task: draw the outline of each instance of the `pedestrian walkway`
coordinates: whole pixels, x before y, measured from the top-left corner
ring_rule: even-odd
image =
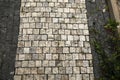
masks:
[[[16,58],[15,69],[15,73],[14,80],[94,80],[93,67],[91,50],[89,40],[89,35],[87,17],[87,13],[85,0],[21,0],[20,22],[18,41],[18,45]]]

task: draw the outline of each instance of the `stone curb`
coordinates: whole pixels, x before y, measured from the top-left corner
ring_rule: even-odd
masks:
[[[120,4],[119,6],[120,1],[118,0],[106,0],[108,4],[110,15],[110,17],[114,19],[118,22],[120,23]],[[118,31],[120,37],[120,25],[116,28],[118,28]]]

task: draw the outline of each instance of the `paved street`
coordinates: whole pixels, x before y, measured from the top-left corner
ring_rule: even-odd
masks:
[[[89,40],[89,35],[87,17],[86,13],[87,13],[85,2],[85,0],[21,0],[20,19],[19,35],[18,40],[18,45],[15,64],[15,73],[14,80],[94,80],[93,67],[91,50]]]

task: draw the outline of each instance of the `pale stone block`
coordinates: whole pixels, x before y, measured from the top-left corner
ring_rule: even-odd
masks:
[[[86,48],[90,47],[90,43],[88,42],[84,42],[84,44]]]
[[[27,29],[23,29],[23,34],[27,34]]]
[[[47,40],[47,35],[42,35],[41,39],[43,40]]]
[[[49,61],[49,66],[55,66],[55,61]]]
[[[58,43],[60,42],[57,41],[53,41],[52,44],[52,46],[56,46],[55,47],[59,45]]]
[[[22,76],[16,75],[14,76],[14,80],[21,80],[22,78]]]
[[[64,34],[64,30],[59,30],[59,34]]]
[[[52,0],[52,2],[57,2],[57,0]]]
[[[48,40],[54,40],[54,35],[50,34],[48,36]]]
[[[86,59],[91,60],[92,58],[92,54],[86,54]]]
[[[35,63],[36,62],[32,61],[27,62],[30,64],[27,66],[31,67],[35,67]]]
[[[85,67],[81,67],[81,73],[87,73],[87,68]]]
[[[79,60],[76,61],[76,66],[80,66],[79,67],[83,65],[83,61]]]
[[[73,54],[73,59],[75,60],[79,59],[78,54]]]
[[[51,72],[51,68],[45,68],[45,74],[50,74]]]
[[[60,60],[65,60],[66,58],[65,59],[65,54],[60,54]]]
[[[89,41],[89,36],[86,36],[86,41]]]
[[[65,23],[64,18],[59,18],[59,23],[64,23],[64,21]]]
[[[73,40],[73,36],[72,35],[68,35],[68,39],[69,41]]]
[[[54,80],[54,75],[48,75],[48,80]]]
[[[79,24],[79,29],[84,29],[85,25],[83,24]]]
[[[64,12],[67,13],[69,13],[69,11],[70,13],[69,8],[64,8]]]
[[[75,10],[71,8],[70,9],[70,13],[75,13]]]
[[[65,61],[63,61],[63,67],[68,67],[69,65],[69,61],[67,60]]]
[[[39,34],[39,29],[33,29],[33,34]]]
[[[68,0],[64,0],[64,2],[68,2]]]
[[[34,80],[40,80],[39,75],[34,75]]]
[[[65,46],[65,45],[64,41],[59,41],[59,46]]]
[[[28,42],[23,42],[25,43],[25,47],[30,47],[31,45],[31,41],[26,41]]]
[[[73,24],[73,29],[79,29],[79,25],[77,24]]]
[[[46,34],[46,30],[44,29],[40,29],[40,34]]]
[[[92,75],[93,71],[93,67],[87,67],[87,73],[91,73]]]
[[[16,71],[17,73],[15,74],[24,74],[24,68],[17,68]]]
[[[79,36],[74,36],[74,40],[79,40]]]
[[[32,17],[37,17],[37,13],[35,12],[33,12],[32,15]]]
[[[83,41],[79,41],[79,46],[81,47],[85,46],[83,44]]]
[[[21,18],[21,22],[29,22],[29,18]]]
[[[47,47],[43,48],[43,53],[49,53],[49,49],[50,48]]]
[[[48,66],[48,61],[44,60],[42,64],[42,66]]]
[[[19,54],[19,60],[25,60],[25,54]]]
[[[63,53],[69,53],[69,48],[68,47],[64,47],[63,49]]]
[[[63,8],[58,8],[58,12],[63,12]]]
[[[40,67],[39,69],[38,67],[38,74],[44,74],[45,72],[44,71],[44,67]]]
[[[88,48],[82,47],[82,52],[87,53],[91,53],[91,48],[89,46]]]
[[[22,38],[22,40],[29,40],[29,36],[27,35],[23,35]]]
[[[70,62],[70,66],[76,66],[76,61],[70,61],[69,64]]]
[[[76,76],[76,80],[82,80],[82,75],[81,74],[77,74]]]
[[[84,67],[88,67],[89,65],[89,61],[83,61],[83,65]]]
[[[65,35],[61,35],[61,40],[67,40],[67,36]]]
[[[38,42],[39,41],[33,41],[32,44],[32,46],[37,47],[39,45]]]
[[[74,47],[70,47],[70,53],[75,53],[76,52],[76,48]]]
[[[71,42],[70,41],[66,41],[65,44],[67,46],[71,46]]]
[[[86,39],[84,38],[86,37],[81,35],[80,37],[80,41],[85,41]]]
[[[31,68],[30,71],[31,74],[37,74],[37,68]]]
[[[89,35],[89,31],[87,30],[83,30],[83,34],[85,35]]]
[[[21,26],[19,27],[29,28],[29,23],[25,23]]]
[[[83,74],[83,80],[91,80],[89,78],[89,74]]]
[[[65,30],[65,34],[70,35],[70,30]]]
[[[65,19],[65,23],[69,23],[70,22],[69,19]]]
[[[55,23],[58,23],[58,18],[53,18],[53,22]]]
[[[58,54],[52,54],[52,59],[56,60],[57,58],[58,60]]]
[[[47,0],[40,0],[41,2],[45,2]]]
[[[58,0],[58,2],[64,2],[64,0]]]
[[[55,80],[61,80],[61,76],[62,75],[59,74],[55,75]]]
[[[41,22],[46,22],[46,18],[41,18]]]
[[[95,80],[94,75],[95,74],[90,74],[90,80]]]
[[[53,74],[57,74],[58,73],[58,69],[59,68],[55,67],[52,69],[53,73]]]
[[[42,48],[38,47],[36,49],[36,53],[42,53]]]
[[[22,61],[22,67],[27,67],[28,65],[28,61]]]
[[[33,3],[33,2],[29,5],[32,6],[36,6],[36,3]]]
[[[32,59],[35,60],[39,59],[39,54],[32,54]]]
[[[63,15],[60,14],[62,13],[56,13],[56,17],[59,18]],[[59,20],[58,18],[58,23],[59,21]]]
[[[24,41],[19,41],[17,46],[20,47],[24,47]]]
[[[46,54],[46,59],[49,60],[52,58],[52,54]]]
[[[50,53],[56,53],[56,48],[55,47],[51,47],[50,49]]]
[[[52,35],[53,34],[52,30],[54,29],[48,29],[47,31],[46,29],[46,34]]]
[[[72,68],[73,67],[66,67],[66,73],[69,74],[73,73]]]
[[[25,59],[27,60],[31,60],[32,58],[31,54],[25,54]]]
[[[67,17],[67,14],[66,13],[62,13],[62,17],[65,18]]]
[[[86,59],[85,56],[85,54],[81,54],[83,53],[79,54],[78,55],[79,59]]]
[[[48,47],[52,46],[51,42],[50,41],[46,41],[46,44]]]
[[[16,69],[17,67],[21,67],[22,66],[22,62],[21,61],[17,61],[16,63],[15,61],[15,65]]]
[[[64,67],[59,67],[59,73],[64,74],[66,73],[66,68]]]
[[[55,13],[52,13],[51,11],[50,16],[51,17],[55,17]],[[54,3],[49,3],[52,4]]]
[[[42,61],[35,61],[36,65],[36,67],[40,67],[42,63],[40,62]]]
[[[66,54],[66,60],[72,60],[72,54]]]
[[[80,71],[79,67],[73,67],[73,73],[78,73],[79,75]]]
[[[43,46],[41,47],[46,46],[46,41],[39,41],[39,45],[40,47]]]

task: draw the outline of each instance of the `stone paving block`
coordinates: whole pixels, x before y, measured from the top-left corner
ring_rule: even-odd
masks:
[[[14,76],[14,80],[21,80],[22,79],[21,76]]]

